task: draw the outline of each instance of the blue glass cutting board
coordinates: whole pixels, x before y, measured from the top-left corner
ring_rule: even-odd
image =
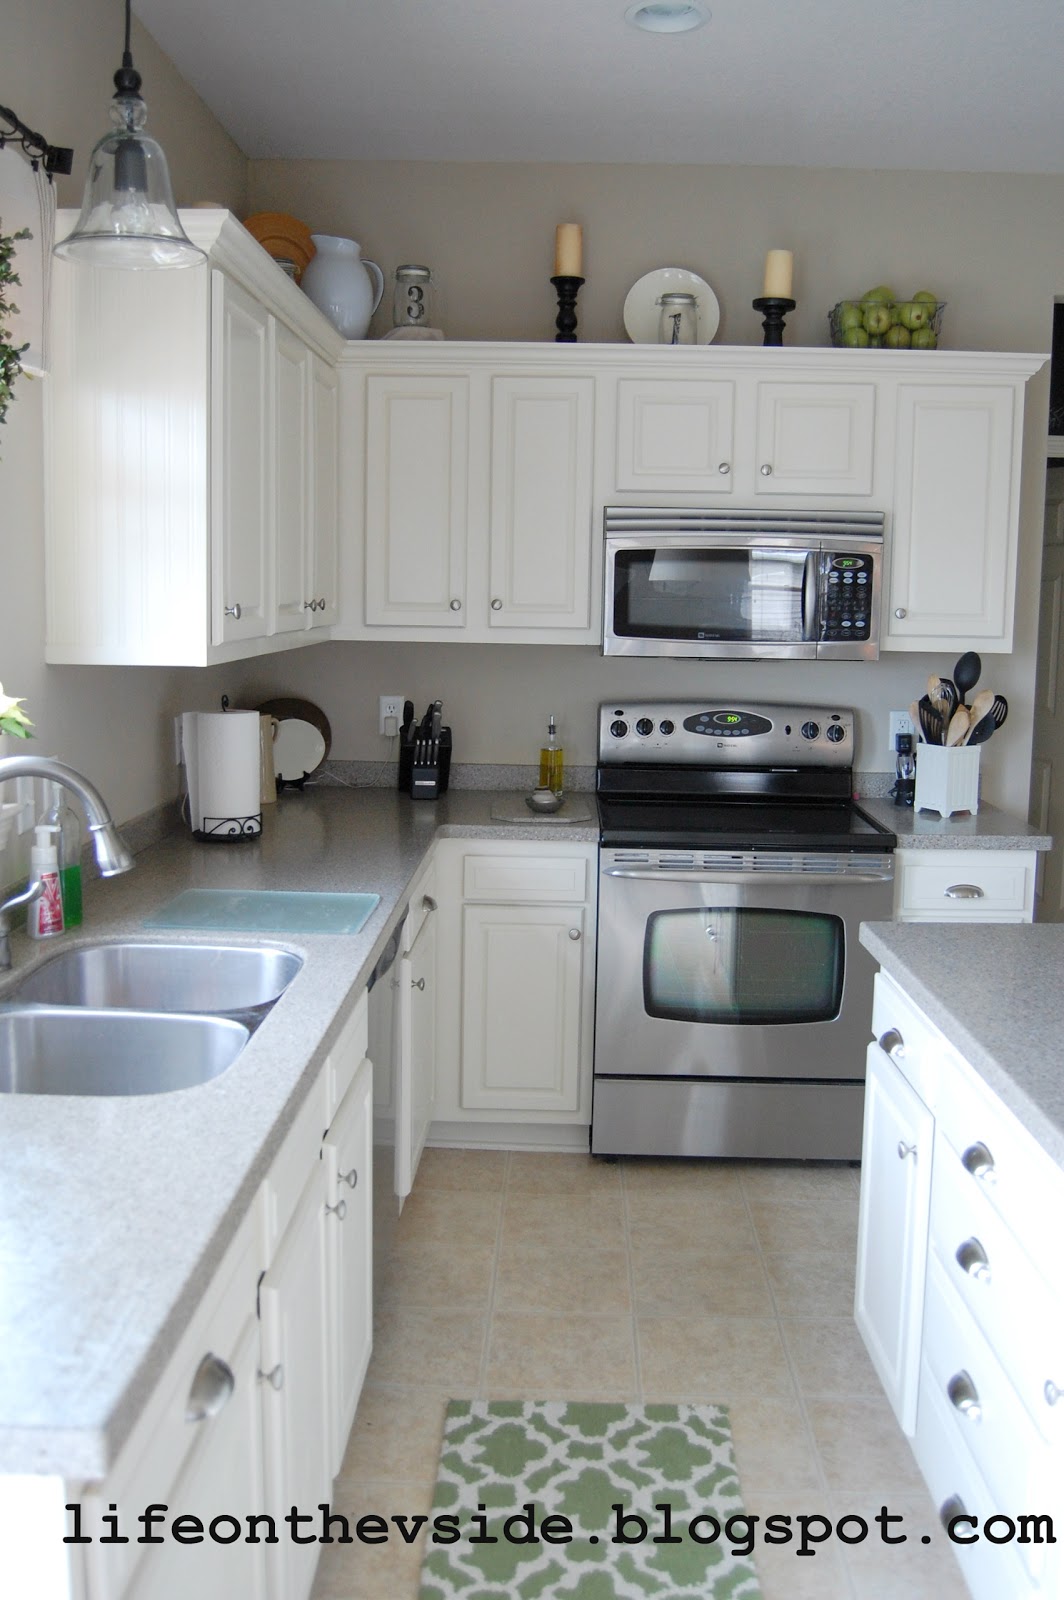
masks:
[[[381,900],[379,894],[301,891],[255,891],[194,889],[184,891],[145,920],[145,927],[272,933],[312,933],[351,934],[359,932]]]

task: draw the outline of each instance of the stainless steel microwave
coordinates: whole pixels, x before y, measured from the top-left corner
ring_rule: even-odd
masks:
[[[626,507],[606,507],[604,517],[605,544],[603,653],[690,658],[874,660],[879,654],[879,625],[885,517],[880,512],[784,511]]]

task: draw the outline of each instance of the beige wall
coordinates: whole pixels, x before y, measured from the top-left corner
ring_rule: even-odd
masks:
[[[213,692],[213,673],[44,666],[42,381],[22,378],[0,436],[0,678],[7,692],[24,696],[36,726],[35,753],[56,753],[95,780],[121,820],[138,815],[176,792],[176,775],[163,712]],[[73,174],[56,182],[59,205],[79,206],[90,150],[108,127],[107,106],[121,52],[122,11],[113,0],[13,0],[6,0],[0,32],[0,101],[53,144],[75,147]],[[178,204],[214,197],[244,214],[247,170],[246,159],[148,36],[135,23],[133,49],[149,110],[148,126],[166,150]]]
[[[794,250],[797,309],[788,320],[787,344],[826,344],[826,311],[836,300],[887,280],[902,292],[929,287],[946,300],[945,341],[952,347],[1049,351],[1054,295],[1064,294],[1064,179],[1052,178],[733,168],[253,161],[250,170],[250,206],[291,211],[313,229],[355,237],[390,277],[400,261],[426,262],[440,279],[440,323],[449,337],[551,340],[556,307],[550,281],[555,222],[572,218],[584,224],[586,282],[579,299],[579,335],[590,342],[624,339],[622,311],[626,291],[640,275],[660,265],[683,265],[709,280],[722,304],[720,343],[759,344],[761,322],[749,303],[760,291],[764,251],[778,245]],[[611,695],[701,694],[842,701],[859,709],[859,767],[888,769],[887,712],[918,696],[930,671],[950,670],[953,657],[887,656],[870,666],[720,666],[605,661],[588,648],[416,646],[336,644],[286,656],[271,669],[270,682],[318,700],[331,719],[337,756],[383,758],[389,747],[375,732],[378,694],[407,692],[421,705],[439,692],[455,729],[456,760],[531,760],[547,713],[557,711],[572,760],[594,760],[595,707]],[[984,752],[985,794],[1025,813],[1030,753],[1048,370],[1029,384],[1016,649],[1011,657],[987,658],[984,673],[1013,703],[1008,727]],[[370,331],[380,334],[389,326],[387,298]],[[249,682],[267,684],[260,667]]]

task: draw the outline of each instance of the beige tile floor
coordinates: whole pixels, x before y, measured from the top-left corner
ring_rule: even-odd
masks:
[[[750,1514],[874,1515],[882,1505],[905,1516],[911,1536],[906,1546],[824,1544],[813,1557],[798,1558],[791,1547],[759,1547],[755,1554],[765,1600],[960,1600],[967,1593],[903,1436],[884,1398],[852,1319],[859,1175],[846,1168],[644,1161],[608,1164],[580,1155],[428,1150],[400,1222],[393,1257],[378,1287],[374,1353],[333,1504],[347,1516],[426,1512],[431,1504],[443,1410],[447,1397],[660,1400],[728,1403],[744,1501]],[[416,1600],[422,1546],[325,1546],[312,1600]]]

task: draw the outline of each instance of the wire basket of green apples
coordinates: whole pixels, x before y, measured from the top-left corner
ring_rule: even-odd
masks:
[[[938,347],[945,304],[930,290],[918,290],[908,299],[899,298],[892,288],[881,284],[858,298],[840,302],[828,313],[832,344],[839,347],[913,349],[933,350]]]

